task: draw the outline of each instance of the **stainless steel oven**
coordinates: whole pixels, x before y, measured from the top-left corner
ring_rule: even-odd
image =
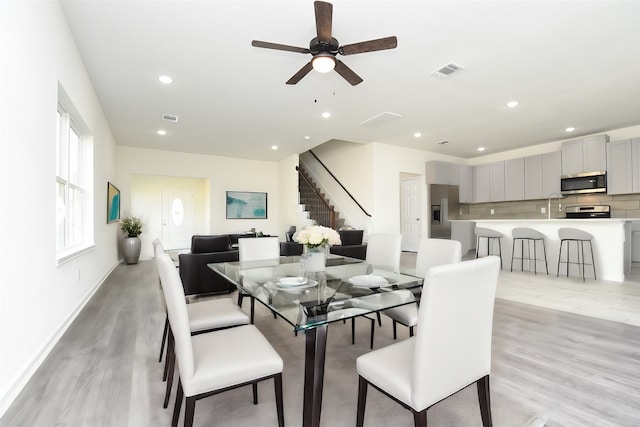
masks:
[[[561,190],[562,194],[573,194],[596,193],[603,193],[607,191],[606,171],[599,171],[598,172],[584,173],[561,176]]]
[[[582,219],[605,218],[611,218],[610,206],[606,205],[598,205],[596,206],[575,206],[567,207],[566,211],[566,218],[571,219]]]

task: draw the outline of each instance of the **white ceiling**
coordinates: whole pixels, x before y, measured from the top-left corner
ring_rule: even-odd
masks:
[[[380,142],[469,158],[479,155],[476,147],[485,146],[485,154],[640,124],[640,1],[333,1],[333,35],[342,45],[394,35],[398,37],[397,49],[338,57],[365,80],[353,87],[334,72],[328,74],[310,73],[294,87],[284,83],[310,59],[310,55],[251,47],[252,39],[304,47],[316,35],[313,1],[62,1],[63,10],[118,144],[122,145],[274,161],[302,152],[333,138],[361,143]],[[451,62],[464,66],[464,70],[446,79],[434,78],[430,72]],[[401,115],[400,119],[374,127],[359,124],[385,111]],[[163,73],[175,79],[171,85],[162,85],[156,78]],[[161,120],[162,113],[180,116],[176,124]],[[521,103],[513,110],[504,105],[513,99]],[[324,110],[334,114],[329,120],[319,117]],[[563,131],[568,125],[577,128],[572,135]],[[168,132],[163,138],[155,133],[162,128]],[[448,145],[436,145],[436,141],[449,140]]]

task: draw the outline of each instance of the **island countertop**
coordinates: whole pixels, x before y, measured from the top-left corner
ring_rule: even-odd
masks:
[[[501,246],[504,269],[510,270],[513,248],[512,229],[518,227],[527,227],[537,230],[546,236],[545,243],[547,262],[549,273],[555,275],[558,270],[558,259],[560,244],[558,233],[559,228],[576,228],[587,232],[593,235],[593,248],[597,279],[621,282],[625,280],[625,275],[629,273],[631,265],[631,230],[640,224],[640,218],[603,218],[581,219],[556,218],[546,219],[539,219],[466,219],[452,220],[452,233],[457,223],[475,223],[475,227],[489,228],[501,232],[504,236],[501,240]],[[581,276],[575,264],[570,264],[570,276]],[[587,244],[584,249],[589,263],[590,252]],[[537,271],[544,271],[543,261],[538,264]],[[560,274],[566,274],[564,262],[560,269]],[[587,266],[587,277],[594,275]],[[572,252],[577,253],[573,245]],[[516,268],[520,270],[519,263]]]

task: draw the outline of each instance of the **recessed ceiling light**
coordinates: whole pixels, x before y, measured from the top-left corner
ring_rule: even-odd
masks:
[[[519,105],[519,102],[517,101],[511,101],[506,104],[509,108],[514,108]]]
[[[157,133],[159,135],[166,135],[167,132],[164,130],[158,130]]]
[[[566,130],[564,131],[569,132],[573,132],[575,129],[575,127],[568,127],[564,129]]]
[[[173,80],[171,77],[164,75],[162,75],[158,77],[158,79],[159,81],[165,84],[169,84],[173,82]]]
[[[331,117],[331,113],[329,112],[323,112],[322,115],[322,117],[326,119]]]
[[[271,148],[273,150],[277,150],[278,148],[278,146],[276,145],[272,145]]]
[[[412,135],[416,138],[420,138],[422,135],[422,133],[421,132],[417,132]]]
[[[479,147],[478,146],[477,151],[481,152],[485,150],[485,147]]]
[[[309,136],[304,136],[305,141],[306,140],[310,140],[312,138]]]

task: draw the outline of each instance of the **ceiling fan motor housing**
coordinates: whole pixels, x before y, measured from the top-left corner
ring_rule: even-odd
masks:
[[[312,55],[316,55],[321,52],[329,52],[335,56],[338,52],[339,48],[339,43],[336,39],[332,37],[329,43],[322,41],[318,40],[315,36],[310,42],[309,46],[309,50]]]

